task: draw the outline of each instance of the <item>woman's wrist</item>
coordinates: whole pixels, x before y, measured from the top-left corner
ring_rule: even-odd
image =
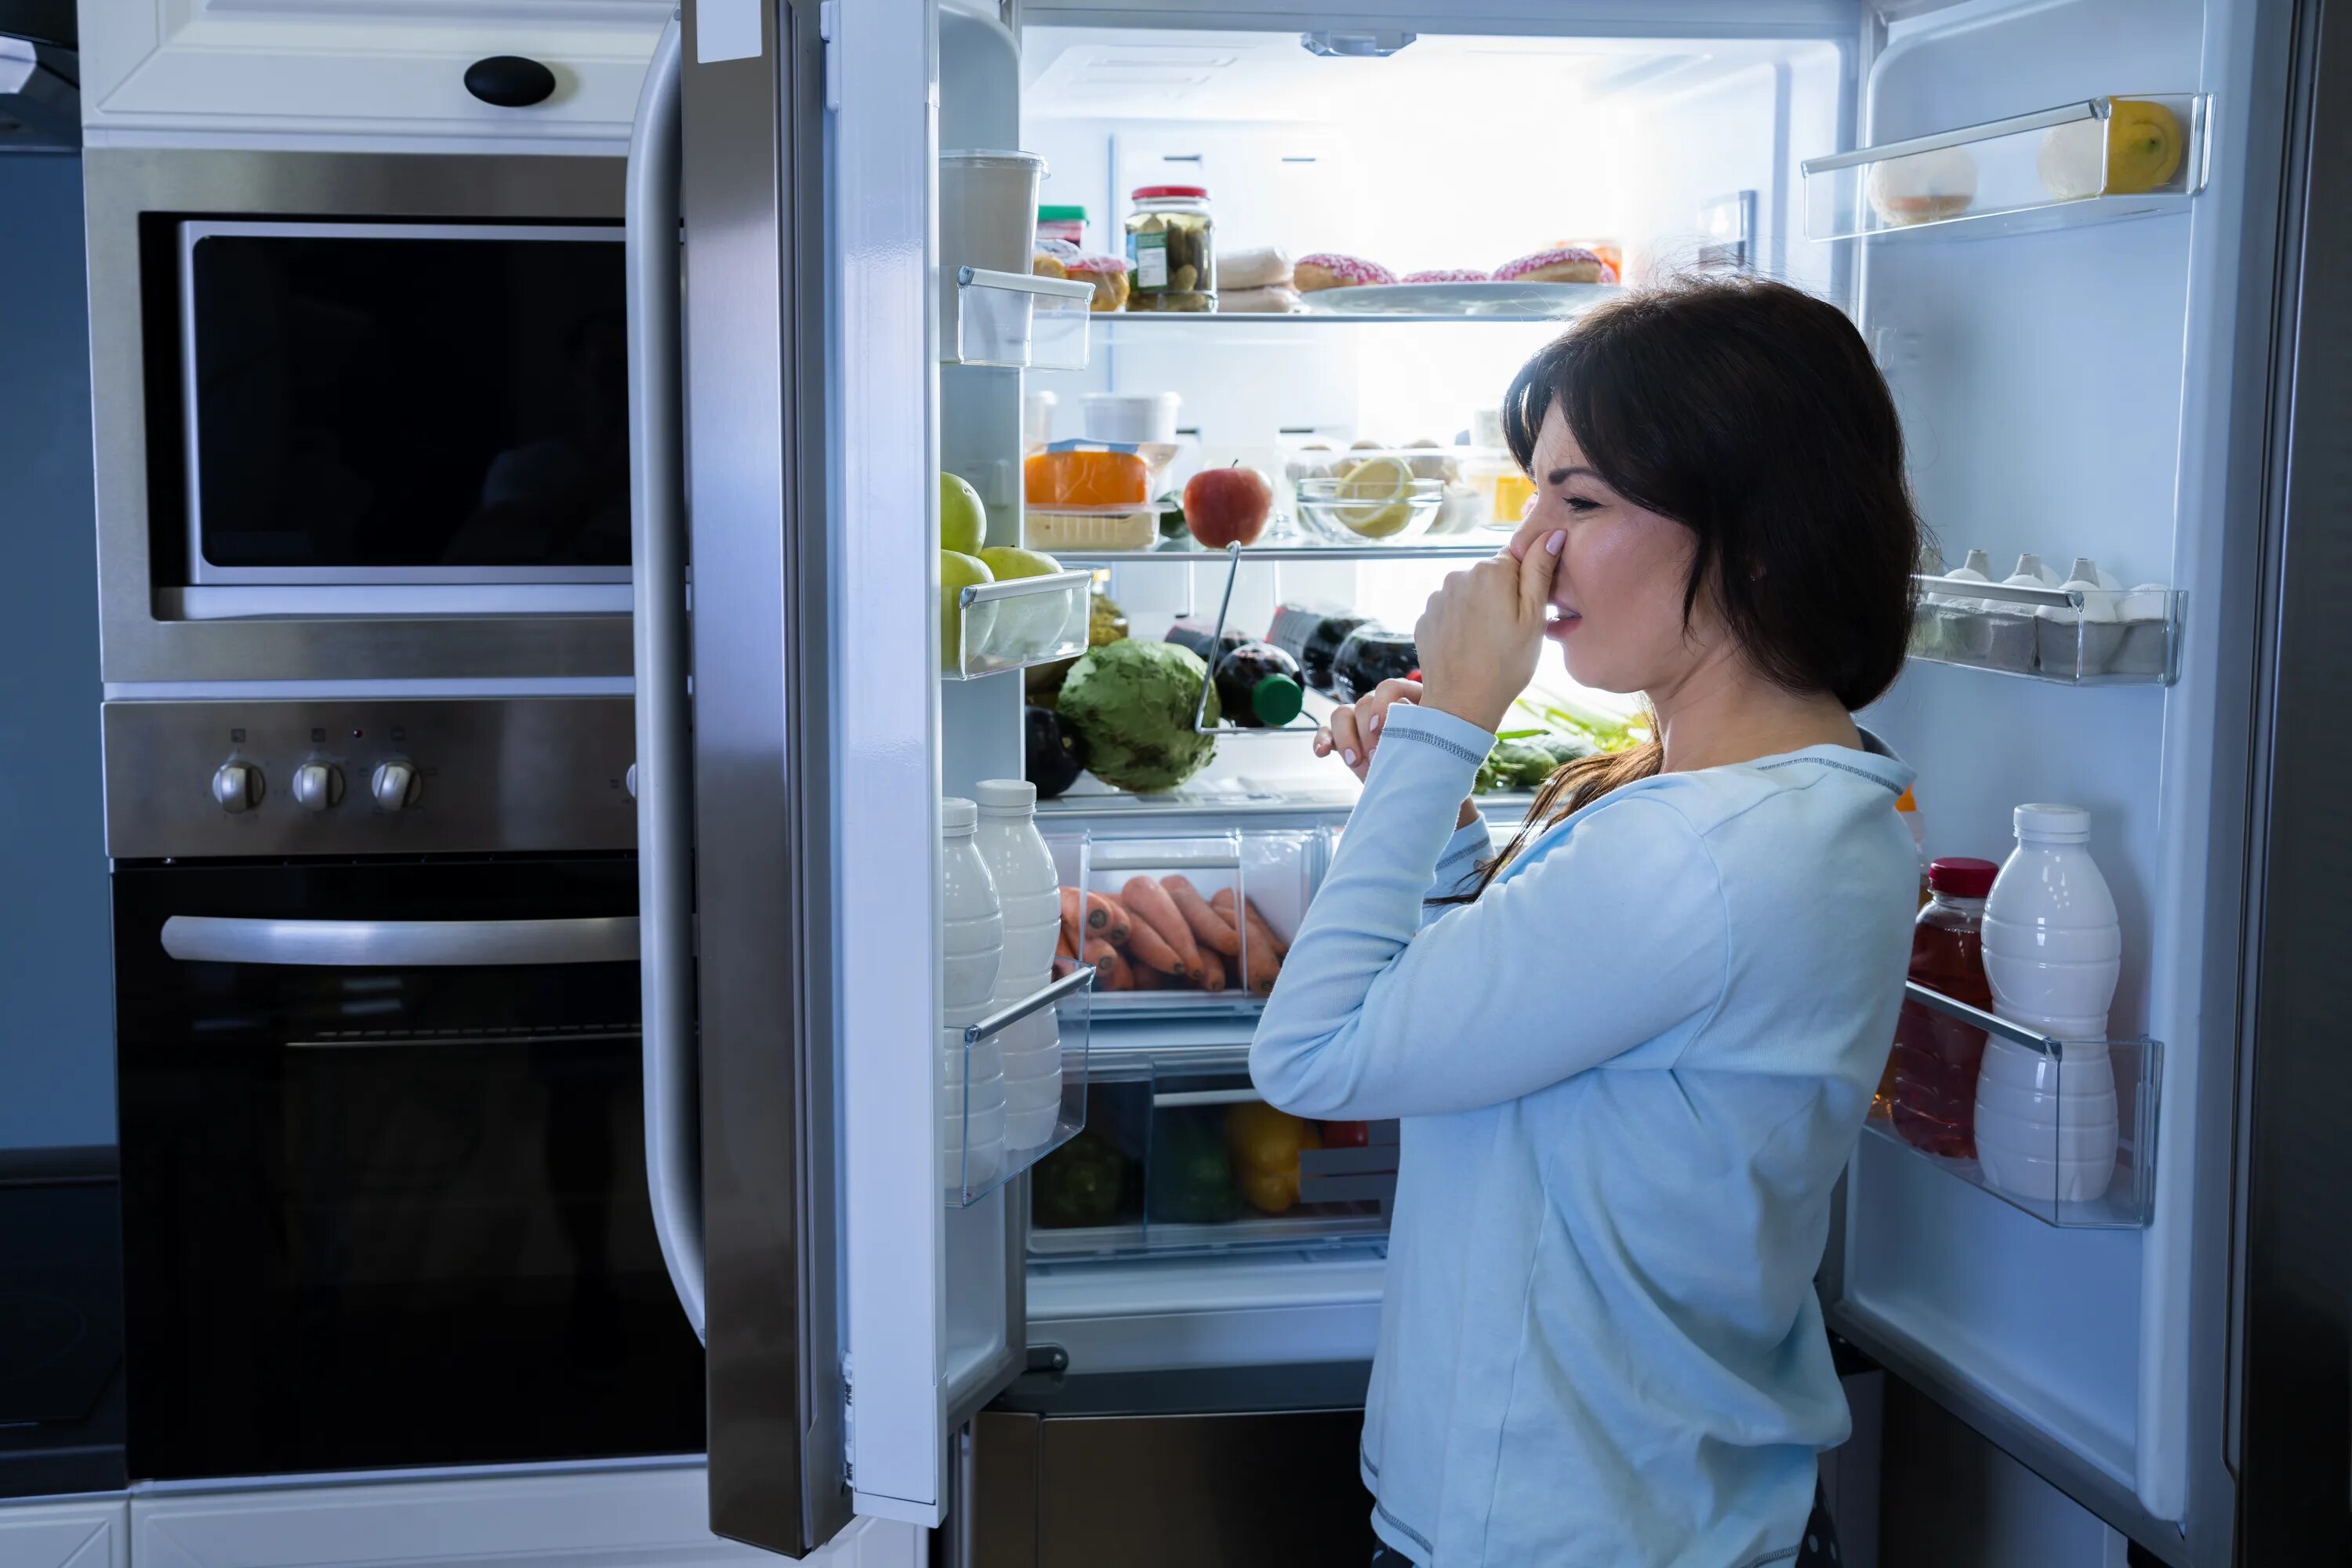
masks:
[[[1480,814],[1474,799],[1466,796],[1461,804],[1457,816],[1456,828],[1457,832],[1471,826],[1479,819]]]
[[[1493,733],[1498,730],[1504,715],[1508,711],[1510,698],[1507,696],[1498,702],[1474,693],[1460,693],[1447,688],[1425,687],[1418,706],[1444,712]]]

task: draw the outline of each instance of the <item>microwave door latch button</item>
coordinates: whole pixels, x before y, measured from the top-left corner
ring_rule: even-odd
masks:
[[[414,805],[420,792],[420,782],[414,765],[404,761],[389,761],[377,765],[371,777],[371,792],[378,810],[399,811]]]
[[[213,776],[211,785],[213,797],[225,812],[241,814],[258,805],[264,795],[266,784],[261,770],[253,764],[241,762],[229,762],[221,765]]]

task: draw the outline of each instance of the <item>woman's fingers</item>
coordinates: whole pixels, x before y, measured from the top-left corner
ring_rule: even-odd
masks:
[[[1332,712],[1328,726],[1332,738],[1331,750],[1339,755],[1344,763],[1360,774],[1368,759],[1368,750],[1360,725],[1357,710],[1351,706],[1342,706]]]

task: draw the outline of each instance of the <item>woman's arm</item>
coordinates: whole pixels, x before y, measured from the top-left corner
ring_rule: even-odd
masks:
[[[1465,840],[1447,826],[1493,737],[1474,724],[1432,710],[1393,709],[1377,761],[1326,881],[1302,925],[1252,1044],[1252,1078],[1272,1104],[1307,1117],[1361,1119],[1440,1113],[1503,1102],[1569,1078],[1710,1013],[1725,988],[1727,944],[1723,899],[1706,847],[1675,807],[1638,793],[1592,809],[1563,846],[1416,935],[1443,852]]]

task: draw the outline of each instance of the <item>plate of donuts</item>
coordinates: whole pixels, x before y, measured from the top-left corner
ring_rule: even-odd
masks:
[[[1299,309],[1311,313],[1375,316],[1505,316],[1554,319],[1570,318],[1619,292],[1612,262],[1590,247],[1560,247],[1514,260],[1491,273],[1473,268],[1447,268],[1407,273],[1401,279],[1375,262],[1333,254],[1315,254],[1296,263],[1296,286],[1300,291]]]

